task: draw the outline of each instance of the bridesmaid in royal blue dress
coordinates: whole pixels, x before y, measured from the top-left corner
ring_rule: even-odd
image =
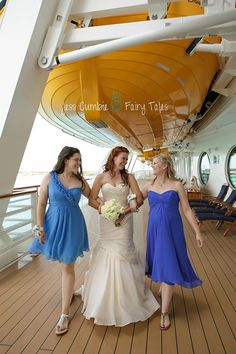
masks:
[[[203,247],[203,239],[196,221],[188,202],[182,183],[175,178],[175,173],[172,160],[168,155],[161,154],[153,158],[152,168],[155,176],[154,180],[145,185],[142,191],[144,198],[148,198],[150,208],[147,233],[147,249],[146,253],[147,267],[146,274],[154,281],[161,283],[160,291],[162,298],[162,309],[160,329],[165,330],[170,327],[170,321],[168,313],[173,293],[173,285],[176,284],[186,288],[193,288],[201,285],[202,281],[196,275],[190,262],[187,252],[182,220],[179,211],[179,202],[184,215],[194,231],[196,235],[196,240],[198,247]]]
[[[60,262],[60,266],[62,274],[62,313],[59,321],[56,326],[56,334],[62,334],[68,332],[69,318],[69,309],[73,294],[75,277],[74,265],[77,257],[83,256],[83,252],[89,250],[87,231],[85,221],[82,213],[78,204],[82,194],[89,198],[90,188],[82,175],[81,154],[77,148],[69,147],[64,147],[58,156],[58,160],[52,172],[45,176],[40,187],[40,192],[37,210],[37,225],[33,228],[37,236],[28,250],[32,253],[43,253],[47,259]],[[47,201],[50,204],[46,212]]]

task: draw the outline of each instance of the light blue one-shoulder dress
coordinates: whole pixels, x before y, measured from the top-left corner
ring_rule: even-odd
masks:
[[[31,253],[43,253],[47,259],[57,260],[65,264],[68,264],[75,261],[78,256],[83,256],[83,252],[89,250],[87,230],[84,218],[79,205],[82,189],[77,187],[68,189],[60,181],[56,172],[52,171],[50,174],[49,189],[49,206],[46,213],[44,227],[46,235],[46,241],[43,245],[39,242],[37,237],[35,237],[28,250]]]

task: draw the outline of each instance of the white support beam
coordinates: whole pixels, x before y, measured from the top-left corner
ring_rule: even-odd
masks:
[[[195,51],[200,52],[207,52],[216,53],[223,57],[225,57],[236,56],[236,42],[231,42],[223,39],[221,43],[217,44],[198,44],[195,49]]]
[[[99,18],[112,16],[116,16],[128,14],[133,14],[152,11],[153,13],[158,11],[158,8],[160,11],[160,5],[166,4],[172,2],[177,2],[181,0],[174,0],[170,1],[166,0],[160,0],[156,1],[150,0],[124,0],[120,1],[114,0],[104,0],[100,1],[96,0],[76,0],[72,8],[71,15],[77,17],[82,18],[86,17]]]
[[[1,104],[0,115],[0,157],[1,175],[0,194],[11,193],[14,185],[35,118],[48,76],[49,72],[40,69],[37,62],[46,32],[53,19],[58,2],[58,0],[23,0],[19,1],[8,1],[6,7],[0,31],[0,46],[1,50],[0,61],[0,100]],[[39,146],[43,141],[43,137],[39,137]]]
[[[64,64],[81,60],[126,48],[138,45],[145,43],[152,42],[160,40],[175,39],[186,38],[186,36],[203,28],[214,26],[225,23],[234,21],[236,18],[236,10],[226,12],[207,16],[204,15],[190,18],[188,17],[181,23],[174,24],[165,28],[158,30],[154,30],[147,32],[137,34],[92,46],[71,52],[62,54],[57,57],[54,62],[54,67],[59,63]]]
[[[106,42],[121,38],[123,38],[141,33],[154,31],[158,32],[177,24],[183,24],[188,23],[191,19],[195,20],[200,19],[204,16],[200,15],[198,16],[193,16],[176,18],[166,19],[162,19],[155,21],[144,21],[121,24],[108,25],[73,29],[67,31],[62,47],[64,50],[71,49],[77,49],[82,46],[88,46]],[[205,35],[219,35],[223,36],[228,35],[236,35],[236,21],[228,23],[210,28],[199,28],[197,30],[183,34],[182,38],[190,38],[201,37]]]
[[[236,85],[236,57],[234,56],[235,57],[230,57],[227,62],[219,76],[217,78],[215,82],[212,87],[212,90],[221,94],[227,96],[235,95]]]
[[[195,51],[196,52],[206,52],[220,54],[222,50],[222,44],[200,44],[196,46]]]
[[[54,17],[53,23],[49,28],[39,57],[38,62],[39,66],[43,68],[51,66],[55,55],[57,55],[58,51],[61,49],[62,43],[64,39],[65,26],[66,26],[71,9],[74,0],[60,0],[56,11]]]
[[[231,57],[227,62],[227,63],[224,69],[225,71],[233,76],[236,76],[236,57]]]

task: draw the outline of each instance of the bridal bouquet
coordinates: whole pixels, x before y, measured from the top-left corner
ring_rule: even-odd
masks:
[[[103,217],[110,221],[116,221],[119,217],[124,211],[125,210],[120,203],[120,202],[115,199],[111,199],[111,200],[106,201],[104,205],[102,205],[101,209],[101,213]]]

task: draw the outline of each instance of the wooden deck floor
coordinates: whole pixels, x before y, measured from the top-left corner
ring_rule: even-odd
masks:
[[[0,353],[57,354],[71,353],[102,354],[203,354],[207,353],[218,354],[236,354],[236,348],[236,234],[224,239],[222,231],[217,231],[214,227],[214,223],[204,223],[203,230],[205,238],[205,246],[201,251],[197,248],[190,228],[186,225],[186,234],[190,258],[199,276],[203,281],[203,286],[192,290],[182,289],[176,285],[173,299],[171,312],[172,325],[169,331],[163,332],[159,331],[160,311],[147,321],[129,325],[122,328],[95,326],[92,321],[85,320],[81,312],[81,301],[79,297],[72,303],[71,312],[73,316],[68,334],[58,338],[54,333],[54,328],[60,314],[61,299],[60,286],[60,274],[56,264],[44,260],[41,256],[36,258],[29,264],[19,270],[6,270],[0,274],[1,283],[0,288]],[[76,281],[77,287],[82,283],[84,273],[88,265],[88,255],[78,261],[76,269],[77,274]],[[149,283],[157,297],[158,285]]]

